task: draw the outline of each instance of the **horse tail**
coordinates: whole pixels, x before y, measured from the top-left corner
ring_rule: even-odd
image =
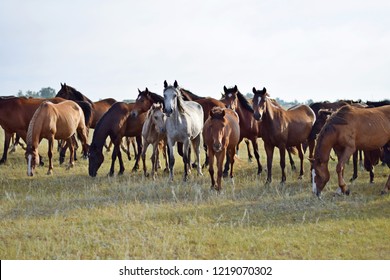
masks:
[[[91,124],[92,120],[92,106],[89,102],[83,101],[75,101],[81,108],[84,114],[84,118],[86,127],[89,128]]]

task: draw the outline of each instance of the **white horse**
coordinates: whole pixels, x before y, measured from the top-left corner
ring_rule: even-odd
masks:
[[[170,180],[173,180],[173,168],[175,161],[173,154],[173,148],[176,142],[183,143],[184,180],[185,182],[188,177],[188,171],[190,167],[190,160],[189,156],[190,142],[191,140],[195,153],[196,157],[197,171],[199,175],[203,175],[201,171],[200,156],[201,139],[202,135],[204,114],[201,105],[192,101],[183,101],[181,93],[176,80],[173,86],[164,81],[164,107],[167,118],[166,122],[167,136],[167,142],[169,150],[169,158]]]

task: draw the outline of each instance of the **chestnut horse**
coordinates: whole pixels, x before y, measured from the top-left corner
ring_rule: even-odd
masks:
[[[96,125],[89,151],[89,175],[94,178],[97,174],[97,172],[104,160],[104,156],[102,150],[108,136],[110,137],[114,147],[112,154],[112,158],[111,167],[109,173],[110,176],[114,175],[114,166],[117,157],[120,165],[119,175],[123,174],[125,169],[124,166],[120,146],[123,137],[127,136],[130,137],[135,137],[138,145],[138,151],[135,164],[133,168],[133,171],[137,170],[142,148],[142,143],[141,134],[146,115],[146,113],[141,114],[135,118],[131,118],[130,115],[134,105],[133,103],[129,104],[124,102],[116,102],[103,116]]]
[[[143,166],[144,174],[147,178],[148,174],[147,173],[146,162],[145,157],[147,149],[150,144],[153,146],[153,151],[151,159],[152,161],[152,177],[155,181],[155,172],[157,171],[158,165],[157,166],[159,155],[159,146],[163,147],[162,148],[165,161],[166,170],[168,170],[168,164],[166,150],[166,117],[163,111],[163,106],[159,103],[155,103],[149,110],[145,121],[143,126],[142,133],[142,142],[143,146],[141,155],[143,162]]]
[[[112,98],[108,98],[94,102],[78,91],[74,88],[70,86],[61,83],[61,88],[55,97],[60,97],[66,99],[76,101],[82,101],[89,102],[92,107],[92,115],[91,122],[87,125],[91,128],[95,128],[99,120],[116,101],[116,100]]]
[[[222,187],[221,184],[221,180],[223,173],[223,164],[226,152],[228,154],[230,165],[230,177],[233,178],[233,171],[234,157],[236,152],[236,148],[240,139],[240,128],[238,115],[233,110],[226,108],[214,107],[210,112],[210,116],[205,122],[203,130],[203,136],[204,142],[207,146],[209,162],[209,172],[211,179],[211,188],[220,191]],[[215,183],[214,174],[214,156],[216,156],[218,173],[217,174],[217,183]]]
[[[374,108],[359,108],[351,106],[344,106],[331,115],[317,137],[317,143],[314,154],[314,158],[310,160],[312,164],[312,174],[313,192],[319,197],[330,177],[328,166],[329,157],[331,149],[333,148],[338,158],[338,162],[336,169],[338,176],[339,191],[348,195],[350,192],[343,178],[344,168],[345,163],[352,154],[358,149],[369,151],[379,149],[390,142],[390,105]],[[389,191],[386,185],[384,192]]]
[[[70,159],[68,169],[74,165],[73,153],[74,149],[73,142],[71,138],[76,132],[83,145],[83,151],[86,155],[88,151],[87,139],[88,137],[88,130],[85,124],[85,119],[83,111],[78,104],[67,99],[66,101],[56,104],[49,101],[42,103],[35,112],[30,122],[28,129],[26,142],[27,146],[25,155],[27,160],[27,175],[32,177],[35,168],[39,161],[38,148],[39,144],[43,138],[48,139],[48,152],[49,162],[48,175],[52,173],[53,169],[52,158],[52,152],[55,138],[56,139],[66,140],[69,144],[70,154]]]
[[[38,98],[14,97],[12,98],[0,99],[0,125],[4,130],[5,134],[4,141],[4,148],[2,157],[0,160],[0,164],[4,164],[7,160],[7,155],[11,139],[13,134],[15,133],[18,135],[26,142],[26,137],[28,128],[30,121],[36,110],[44,101],[50,101],[53,103],[58,103],[66,100],[62,98],[49,98],[51,99]]]
[[[267,183],[272,182],[272,165],[274,148],[277,147],[280,153],[280,164],[282,171],[282,177],[281,181],[283,184],[286,180],[285,167],[285,156],[286,148],[297,147],[300,159],[300,173],[299,178],[303,177],[303,160],[302,143],[307,141],[309,135],[316,118],[314,112],[309,106],[303,105],[296,106],[287,110],[275,105],[274,102],[269,99],[269,96],[265,88],[259,91],[253,86],[253,91],[254,95],[252,104],[254,112],[254,118],[262,123],[262,128],[264,132],[262,136],[267,157]]]

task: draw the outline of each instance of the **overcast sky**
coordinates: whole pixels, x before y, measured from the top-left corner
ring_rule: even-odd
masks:
[[[19,90],[39,91],[43,87],[51,87],[58,91],[62,82],[71,85],[93,100],[111,97],[119,100],[136,98],[138,90],[146,88],[162,95],[164,79],[172,84],[176,80],[183,87],[199,95],[219,98],[224,86],[237,86],[242,93],[251,92],[252,87],[266,87],[271,96],[287,100],[325,100],[348,99],[379,100],[390,97],[390,1],[376,1],[342,0],[330,1],[302,0],[298,1],[264,0],[260,1],[198,0],[185,1],[75,0],[58,1],[48,0],[0,0],[0,95],[16,95]]]

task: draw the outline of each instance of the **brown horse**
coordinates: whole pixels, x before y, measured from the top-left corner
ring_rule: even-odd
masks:
[[[203,130],[203,136],[204,142],[207,146],[209,162],[209,171],[211,179],[211,188],[215,188],[217,191],[221,191],[221,178],[223,174],[223,164],[226,152],[228,154],[230,165],[230,177],[233,178],[233,168],[235,152],[240,139],[240,128],[238,115],[233,110],[226,108],[214,107],[210,112],[210,116],[206,121]],[[214,156],[216,157],[218,170],[217,177],[217,184],[215,184],[214,173]]]
[[[29,124],[36,109],[40,106],[42,102],[46,101],[50,101],[53,103],[59,103],[65,100],[62,98],[52,98],[48,99],[40,98],[36,98],[14,97],[15,98],[0,99],[0,125],[4,130],[5,134],[4,141],[4,148],[2,157],[0,160],[0,164],[4,164],[6,161],[11,138],[14,133],[18,134],[26,143],[26,137]]]
[[[92,107],[92,115],[91,122],[87,125],[91,128],[95,128],[98,121],[108,110],[116,101],[116,100],[112,98],[108,98],[94,102],[78,91],[74,88],[70,86],[61,83],[61,88],[55,97],[60,97],[66,99],[76,101],[84,101],[90,103]]]
[[[166,170],[168,170],[168,163],[166,151],[166,117],[163,111],[163,107],[161,103],[157,103],[152,105],[147,114],[147,116],[143,126],[142,133],[143,145],[142,152],[141,156],[143,161],[143,165],[144,175],[148,176],[145,157],[148,146],[152,143],[153,151],[151,159],[152,161],[152,177],[155,181],[155,173],[158,167],[157,164],[159,156],[159,146],[163,147],[162,148],[165,161]]]
[[[329,118],[325,125],[319,133],[315,150],[314,156],[311,160],[312,166],[312,173],[313,191],[318,197],[329,180],[330,176],[328,168],[329,157],[331,149],[333,148],[338,158],[338,163],[336,167],[336,171],[338,175],[338,182],[341,192],[348,195],[350,192],[343,178],[344,166],[348,158],[358,149],[369,151],[381,148],[390,141],[390,106],[386,106],[375,108],[360,108],[349,106],[343,106]],[[388,192],[387,186],[384,191]]]
[[[267,183],[272,182],[272,164],[274,148],[277,147],[280,153],[280,164],[282,171],[282,183],[286,182],[285,165],[285,154],[286,148],[293,147],[297,147],[300,159],[300,179],[303,175],[303,160],[302,143],[306,141],[309,135],[315,120],[315,115],[313,111],[309,106],[301,105],[285,110],[279,106],[277,106],[268,98],[269,96],[265,88],[259,91],[253,88],[254,95],[252,104],[254,112],[254,119],[261,121],[264,132],[262,136],[267,157]]]
[[[111,166],[109,174],[110,176],[114,175],[114,166],[117,157],[120,165],[119,175],[123,174],[124,170],[125,170],[122,158],[120,147],[123,137],[127,136],[130,137],[135,137],[138,145],[138,151],[135,164],[133,168],[133,171],[137,170],[142,148],[142,143],[141,134],[146,115],[146,113],[141,114],[136,118],[129,117],[134,105],[133,103],[129,104],[124,102],[115,102],[99,121],[95,128],[89,151],[89,175],[93,177],[97,176],[97,172],[104,160],[104,156],[102,150],[108,135],[115,146],[113,150]]]
[[[238,114],[240,121],[239,123],[240,127],[240,135],[239,144],[245,138],[249,139],[251,142],[254,150],[254,154],[257,162],[257,174],[260,174],[262,171],[262,166],[260,162],[259,150],[258,147],[257,140],[261,135],[261,123],[256,121],[253,117],[254,112],[249,102],[239,90],[236,85],[232,88],[227,88],[224,85],[224,93],[221,100],[225,105],[227,107],[233,110]],[[227,174],[228,170],[228,162],[225,167],[224,173]],[[248,150],[249,153],[249,147]]]
[[[85,124],[85,119],[83,111],[79,105],[72,101],[66,101],[56,104],[48,101],[42,103],[33,115],[28,128],[27,137],[27,148],[25,153],[28,167],[27,170],[27,175],[32,177],[36,165],[39,163],[38,146],[43,138],[48,139],[48,149],[49,165],[48,174],[52,174],[53,167],[52,160],[52,152],[55,138],[65,140],[69,143],[70,152],[70,159],[68,169],[74,165],[73,155],[74,147],[71,138],[76,132],[82,143],[84,154],[87,154],[88,150],[87,140],[88,136],[88,130]]]
[[[154,103],[158,103],[163,104],[165,99],[161,96],[148,90],[148,88],[147,88],[143,91],[138,90],[139,93],[134,104],[133,108],[131,112],[131,117],[135,117],[134,118],[143,113],[145,113],[151,108]]]

